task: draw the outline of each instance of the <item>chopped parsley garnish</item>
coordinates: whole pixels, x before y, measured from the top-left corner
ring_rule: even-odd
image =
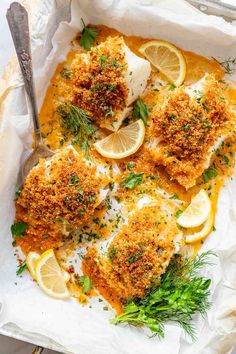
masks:
[[[142,119],[144,124],[146,125],[147,123],[147,119],[149,115],[149,110],[147,106],[142,100],[140,96],[139,96],[135,103],[133,112],[132,116],[135,118],[140,118]]]
[[[177,210],[175,214],[175,217],[178,218],[182,215],[183,211],[181,210]]]
[[[129,264],[131,264],[135,263],[136,259],[134,255],[131,255],[128,260]]]
[[[20,197],[22,191],[20,188],[19,190],[15,192],[15,197],[16,199]]]
[[[127,164],[127,168],[130,170],[136,166],[136,163],[134,162],[130,162]]]
[[[79,182],[79,178],[77,176],[73,175],[69,178],[71,178],[71,181],[69,185],[68,184],[69,187],[73,186]]]
[[[86,50],[90,50],[93,45],[96,38],[98,37],[99,33],[96,27],[92,27],[86,26],[82,18],[81,20],[82,22],[84,27],[82,33],[82,35],[80,39],[80,45]]]
[[[11,232],[13,237],[16,238],[16,237],[21,238],[23,237],[25,232],[27,228],[27,224],[23,222],[18,222],[11,225]]]
[[[203,178],[205,183],[209,182],[209,180],[210,180],[218,175],[218,172],[215,166],[216,165],[214,165],[210,167],[203,172]]]
[[[177,194],[173,194],[172,197],[171,195],[169,199],[179,199],[179,198]]]
[[[171,84],[168,89],[169,91],[173,91],[176,87],[175,85]]]
[[[188,125],[187,123],[184,127],[184,130],[189,130],[191,126],[189,122]]]
[[[97,217],[93,219],[93,221],[97,226],[100,222],[100,218]]]
[[[90,291],[93,287],[93,283],[89,276],[85,275],[79,277],[78,282],[81,286],[82,284],[82,289],[83,293],[86,293]]]
[[[229,162],[230,162],[229,158],[225,155],[222,156],[225,163],[227,167],[229,166]]]
[[[112,109],[112,107],[110,107],[110,108],[106,110],[105,115],[105,117],[112,116],[112,118],[115,114]]]
[[[116,247],[112,247],[110,251],[109,252],[109,258],[112,263],[118,251],[118,248]]]
[[[16,271],[17,276],[21,275],[27,268],[27,266],[25,262],[23,263],[18,267],[17,272]]]
[[[157,227],[161,224],[158,220],[158,222],[156,222],[155,221],[154,226]]]
[[[175,115],[173,114],[169,115],[168,117],[171,121],[175,119]]]
[[[123,179],[121,184],[122,186],[122,188],[133,189],[138,186],[138,185],[142,183],[143,173],[136,173],[132,171],[133,172],[130,172],[128,176]]]
[[[208,112],[209,110],[209,108],[204,104],[206,103],[202,103],[202,106],[204,110]]]

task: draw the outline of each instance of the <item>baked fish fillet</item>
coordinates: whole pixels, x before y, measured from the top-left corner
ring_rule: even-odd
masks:
[[[24,222],[28,224],[25,237],[31,237],[32,250],[43,250],[48,248],[48,242],[52,246],[57,247],[63,240],[63,236],[68,236],[70,232],[83,225],[87,222],[93,214],[95,209],[105,198],[107,194],[106,186],[110,182],[103,167],[85,159],[71,146],[63,149],[57,153],[49,160],[41,159],[38,165],[32,169],[26,179],[19,197],[16,202],[16,220],[19,222]],[[47,234],[47,238],[43,236]]]
[[[115,297],[124,302],[131,298],[143,298],[153,282],[158,281],[159,277],[165,272],[173,255],[178,252],[182,244],[182,232],[178,229],[174,215],[177,208],[172,202],[163,196],[157,195],[156,197],[144,196],[137,203],[136,209],[128,215],[128,222],[122,226],[111,242],[105,255],[94,248],[90,249],[86,255],[85,265],[84,270],[88,264],[88,271],[96,286],[96,281],[105,284],[107,288]]]
[[[74,104],[88,112],[90,119],[98,124],[102,127],[114,131],[118,129],[131,110],[130,106],[145,90],[151,70],[150,63],[134,54],[126,45],[123,37],[110,37],[99,45],[94,47],[86,53],[77,54],[71,65],[73,88]]]
[[[181,87],[167,93],[160,93],[160,97],[151,114],[151,125],[149,133],[150,138],[146,146],[152,156],[154,163],[165,166],[167,172],[171,178],[176,180],[187,189],[195,185],[198,177],[210,166],[214,152],[218,149],[224,140],[229,137],[235,135],[235,129],[236,115],[225,96],[223,86],[213,75],[207,75],[196,84],[185,88]]]

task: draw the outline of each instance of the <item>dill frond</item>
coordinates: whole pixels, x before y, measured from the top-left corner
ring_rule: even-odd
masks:
[[[61,118],[61,126],[63,129],[63,134],[68,141],[68,137],[72,137],[72,144],[78,144],[82,150],[87,154],[89,150],[90,142],[92,136],[95,131],[89,118],[87,112],[77,107],[72,104],[67,105],[63,104],[58,106],[56,112]]]
[[[134,299],[128,302],[125,308],[125,312],[111,320],[111,323],[116,324],[126,323],[133,325],[146,325],[155,334],[164,338],[164,325],[168,322],[176,323],[194,340],[196,336],[195,328],[192,322],[194,313],[199,312],[203,317],[211,306],[208,298],[210,294],[209,289],[212,280],[196,275],[198,270],[208,265],[213,264],[210,258],[216,254],[212,251],[208,251],[199,255],[194,258],[183,258],[179,255],[175,255],[165,273],[161,278],[159,286],[149,291],[144,299],[138,300]]]

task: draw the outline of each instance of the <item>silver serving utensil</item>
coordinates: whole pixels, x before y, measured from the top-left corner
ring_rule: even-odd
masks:
[[[53,156],[54,152],[49,149],[43,144],[39,122],[33,78],[32,62],[30,44],[28,14],[25,8],[19,3],[13,2],[7,11],[6,16],[11,33],[17,55],[23,77],[25,88],[28,98],[28,103],[31,114],[33,120],[35,140],[35,144],[33,152],[30,155],[25,162],[21,170],[22,184],[30,171],[38,162],[40,158],[45,158]]]

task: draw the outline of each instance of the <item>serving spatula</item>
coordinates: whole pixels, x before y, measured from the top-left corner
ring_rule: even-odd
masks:
[[[24,81],[24,84],[28,99],[28,104],[31,115],[33,121],[35,142],[33,151],[27,159],[21,169],[22,184],[30,171],[38,162],[40,158],[45,158],[53,156],[54,152],[49,149],[43,144],[38,117],[38,112],[36,100],[33,76],[32,61],[30,43],[28,16],[26,9],[19,3],[13,2],[7,11],[6,16],[11,33]]]

